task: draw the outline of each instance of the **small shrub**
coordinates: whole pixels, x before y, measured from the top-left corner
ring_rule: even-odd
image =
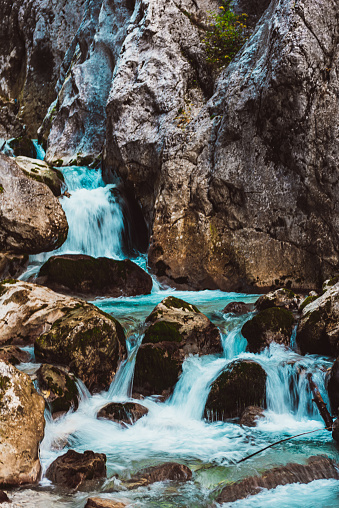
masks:
[[[210,17],[211,23],[202,42],[205,44],[207,55],[207,61],[219,67],[224,67],[228,65],[246,41],[248,37],[247,22],[247,14],[244,13],[240,15],[235,14],[230,8],[230,4],[231,0],[224,0],[219,12],[217,13],[211,13]]]

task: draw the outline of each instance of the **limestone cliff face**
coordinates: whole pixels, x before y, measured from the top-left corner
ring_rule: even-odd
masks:
[[[49,106],[56,96],[54,88],[57,81],[60,65],[80,23],[86,0],[16,0],[1,0],[0,36],[0,137],[5,138],[22,134],[25,126],[29,135],[35,137],[38,128],[47,112]]]

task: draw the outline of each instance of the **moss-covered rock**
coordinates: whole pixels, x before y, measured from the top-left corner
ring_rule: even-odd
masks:
[[[217,354],[222,353],[222,348],[219,330],[211,321],[194,306],[180,299],[171,296],[166,298],[156,306],[146,320],[147,326],[142,344],[139,349],[137,356],[134,379],[134,390],[145,395],[156,394],[166,394],[170,393],[177,381],[182,369],[182,364],[186,356],[190,354]]]
[[[76,409],[78,406],[78,391],[74,377],[69,374],[66,370],[58,367],[46,364],[42,364],[36,373],[40,392],[49,406],[51,413],[66,412],[72,407]]]
[[[152,289],[152,278],[141,268],[130,260],[119,261],[107,258],[95,258],[84,255],[63,255],[51,257],[41,268],[39,274],[38,282],[51,288],[63,292],[71,292],[77,295],[110,296],[114,297],[125,296],[133,296],[141,294],[149,294]]]
[[[55,196],[59,196],[62,194],[62,190],[67,187],[65,187],[64,178],[62,173],[45,162],[40,160],[34,159],[27,157],[20,156],[16,158],[16,162],[19,166],[24,172],[27,176],[39,182],[43,183],[49,187]]]
[[[212,384],[205,408],[205,417],[212,420],[223,420],[235,417],[240,417],[242,413],[247,406],[258,406],[262,407],[265,405],[266,385],[266,374],[263,368],[256,362],[249,360],[236,360],[227,366],[227,367]]]
[[[77,308],[70,309],[65,316],[55,321],[49,332],[42,335],[36,340],[34,347],[36,357],[38,361],[58,364],[67,366],[76,376],[80,378],[91,392],[99,391],[108,388],[117,370],[120,361],[126,357],[126,347],[124,331],[119,322],[109,315],[101,311],[92,305],[86,304]]]
[[[23,156],[35,159],[37,155],[36,149],[32,140],[26,136],[23,136],[9,140],[8,144],[13,151],[15,156]]]
[[[272,307],[264,310],[255,315],[252,319],[246,322],[243,326],[241,332],[248,342],[248,351],[257,353],[264,349],[273,342],[287,346],[289,345],[294,323],[293,313],[283,308]]]
[[[256,309],[260,311],[263,310],[274,307],[279,307],[284,308],[288,310],[297,310],[300,304],[301,297],[289,289],[281,288],[264,295],[259,298],[255,304]]]
[[[302,353],[320,354],[334,356],[339,356],[339,283],[337,282],[316,299],[304,307],[298,327],[296,338],[297,343]]]
[[[320,296],[318,295],[309,295],[303,300],[299,308],[299,312],[302,312],[306,306],[313,302],[314,301]]]
[[[100,409],[97,415],[98,418],[108,419],[117,423],[126,424],[132,424],[134,423],[148,413],[148,409],[140,404],[133,402],[127,402],[121,403],[117,402],[113,402],[106,405]]]
[[[45,424],[44,415],[44,399],[38,395],[29,376],[19,371],[8,363],[0,360],[0,486],[16,486],[38,482],[41,468],[39,458],[39,444],[43,437]]]

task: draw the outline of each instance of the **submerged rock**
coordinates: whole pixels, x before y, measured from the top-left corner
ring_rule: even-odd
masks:
[[[41,182],[48,186],[56,197],[60,196],[62,194],[62,190],[65,186],[63,174],[58,170],[52,167],[43,161],[32,158],[19,156],[15,160],[16,162],[26,175],[36,181]]]
[[[172,462],[148,468],[141,471],[126,482],[125,482],[129,488],[136,488],[142,486],[146,486],[156,482],[168,481],[169,480],[179,482],[183,482],[191,480],[192,476],[192,471],[185,465]]]
[[[65,214],[59,202],[47,186],[26,176],[13,159],[0,153],[0,250],[23,254],[33,254],[46,251],[50,251],[59,247],[63,244],[67,236],[68,226]]]
[[[167,393],[172,390],[178,379],[184,359],[190,354],[215,354],[222,353],[222,347],[220,333],[215,325],[193,305],[174,297],[167,297],[158,305],[154,309],[146,321],[149,325],[146,329],[144,338],[137,354],[134,378],[134,391],[147,395]]]
[[[285,288],[281,288],[264,295],[263,295],[256,301],[255,305],[256,309],[260,311],[265,309],[274,307],[283,308],[287,310],[298,310],[301,301],[301,297],[290,290]]]
[[[19,371],[10,364],[0,360],[0,411],[1,415],[0,422],[0,486],[16,486],[33,483],[39,480],[41,468],[39,458],[39,444],[43,438],[45,425],[44,412],[45,403],[42,397],[38,395],[29,376]]]
[[[43,284],[55,290],[65,292],[70,292],[80,295],[89,295],[113,297],[126,296],[135,296],[141,294],[149,294],[152,289],[152,278],[141,268],[130,260],[119,261],[107,258],[95,258],[84,255],[63,255],[51,257],[40,269],[38,281]]]
[[[339,479],[339,474],[338,465],[332,460],[326,457],[318,456],[313,456],[308,459],[307,464],[290,463],[284,466],[279,466],[275,468],[264,471],[261,476],[248,477],[243,480],[227,485],[218,496],[216,500],[219,504],[226,503],[231,503],[249,496],[258,494],[264,489],[273,489],[280,485],[285,485],[293,483],[308,483],[318,479]]]
[[[252,310],[250,305],[243,302],[239,302],[235,301],[237,302],[230,302],[230,303],[226,305],[222,312],[225,313],[232,313],[238,315],[242,315],[247,313],[251,310]]]
[[[20,255],[21,254],[13,254],[5,252],[1,252],[0,255],[0,281],[19,277],[25,270],[27,266],[28,262],[28,255],[24,254]]]
[[[259,406],[263,407],[265,405],[266,385],[266,373],[262,367],[254,361],[250,360],[236,360],[229,364],[226,370],[220,374],[218,378],[212,383],[210,392],[205,407],[205,416],[210,420],[223,420],[235,417],[240,417],[244,410],[248,406]]]
[[[87,480],[101,479],[106,477],[106,455],[101,453],[95,453],[92,451],[86,451],[83,453],[78,453],[73,450],[68,450],[67,453],[57,458],[48,468],[46,472],[46,477],[54,483],[73,489],[77,489]]]
[[[30,354],[26,351],[24,351],[17,346],[13,346],[9,345],[11,346],[4,346],[0,347],[0,360],[6,361],[7,362],[13,365],[16,365],[23,362],[29,362],[31,357],[30,358]]]
[[[98,411],[97,417],[107,419],[117,423],[132,424],[134,423],[148,413],[148,409],[140,404],[132,402],[128,402],[122,403],[114,402],[106,405]]]
[[[51,365],[43,364],[36,373],[40,392],[49,406],[52,413],[67,412],[72,407],[77,410],[78,404],[78,391],[76,383],[73,376],[69,375],[66,370]]]
[[[250,406],[246,408],[245,409],[241,415],[239,422],[240,425],[242,425],[250,427],[255,427],[257,424],[259,419],[264,417],[264,409],[261,407],[254,406]]]
[[[126,508],[124,507],[133,506],[127,501],[128,502],[123,502],[119,500],[113,500],[105,498],[100,498],[94,497],[96,498],[89,498],[84,508]]]
[[[291,312],[283,308],[272,307],[261,311],[243,325],[241,332],[248,342],[248,351],[258,353],[267,347],[273,342],[287,346],[289,346],[294,324],[294,318]]]
[[[337,358],[330,370],[328,378],[327,386],[328,394],[331,408],[331,412],[334,416],[339,414],[339,358]]]
[[[298,327],[297,331],[296,340],[302,354],[308,353],[335,356],[339,356],[339,281],[332,286],[322,295],[304,307]]]
[[[54,323],[48,332],[37,338],[34,347],[35,354],[38,361],[58,364],[67,366],[71,372],[81,379],[91,392],[96,392],[108,388],[117,370],[119,364],[126,356],[126,348],[125,335],[120,323],[111,316],[101,311],[93,305],[85,304],[78,304]]]

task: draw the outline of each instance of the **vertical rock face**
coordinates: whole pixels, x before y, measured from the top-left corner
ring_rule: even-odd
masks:
[[[133,10],[133,2],[128,0],[93,0],[88,2],[84,17],[73,42],[67,53],[62,65],[58,87],[59,94],[57,100],[46,119],[40,133],[41,137],[48,138],[46,160],[50,161],[61,160],[66,165],[71,159],[79,164],[92,162],[101,152],[105,137],[106,113],[105,109],[112,82],[113,72],[123,41],[126,36],[129,19]]]
[[[41,468],[38,454],[39,444],[43,437],[45,424],[44,415],[44,400],[35,390],[32,382],[28,376],[9,364],[0,360],[0,410],[1,414],[0,423],[0,485],[19,485],[36,482],[39,478]]]
[[[57,80],[59,67],[80,23],[86,0],[16,0],[3,0],[1,4],[2,13],[0,23],[0,137],[6,138],[19,135],[22,131],[23,124],[27,124],[27,131],[31,136],[35,136],[37,129],[44,117],[50,104],[56,97],[54,88]]]

